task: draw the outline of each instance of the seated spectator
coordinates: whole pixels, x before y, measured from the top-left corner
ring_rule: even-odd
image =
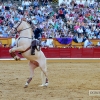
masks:
[[[7,31],[3,31],[5,32],[2,34],[2,37],[7,38],[8,36],[8,35]]]
[[[91,30],[88,25],[85,30],[85,31],[87,34],[91,34]]]
[[[64,14],[63,9],[61,6],[58,11],[59,17],[64,18]]]
[[[97,25],[100,29],[100,19]]]
[[[43,47],[48,47],[47,40],[43,41],[41,43],[42,48]]]
[[[34,0],[33,4],[34,8],[39,6],[39,2],[36,0]]]
[[[14,47],[16,45],[16,41],[15,38],[12,38],[11,45],[11,47]]]
[[[38,21],[33,15],[32,19],[32,23],[36,25],[37,23],[38,25]]]
[[[83,28],[81,27],[80,26],[77,30],[77,31],[79,34],[83,33]]]
[[[67,0],[66,5],[69,6],[70,4],[70,0]]]
[[[1,17],[0,20],[0,24],[3,24],[3,21]]]
[[[1,31],[0,32],[0,37],[3,37],[3,35]]]
[[[0,40],[0,47],[2,47],[2,42]]]
[[[92,36],[92,39],[96,39],[96,35],[94,33]]]
[[[82,0],[80,0],[79,5],[80,8],[83,8],[84,6]]]
[[[94,4],[93,0],[90,0],[89,5],[90,9],[91,8],[95,7],[92,5]]]
[[[47,6],[48,4],[48,0],[43,0],[43,6]]]
[[[65,0],[63,0],[61,4],[62,6],[62,4],[66,6],[67,5],[67,1]]]
[[[98,45],[100,48],[100,39],[97,43],[97,47]]]
[[[54,47],[53,40],[54,39],[47,39],[47,44],[48,42],[49,47]]]
[[[100,28],[98,27],[94,30],[94,34],[98,37],[98,36],[100,32]]]
[[[74,32],[77,32],[78,28],[80,28],[80,27],[79,23],[76,23],[75,27],[74,25]]]
[[[84,48],[89,48],[93,47],[93,44],[87,36],[86,35],[86,39],[84,43]]]
[[[86,0],[84,4],[85,7],[88,7],[89,5],[89,4],[88,0]]]
[[[94,38],[93,37],[92,34],[89,34],[88,37],[90,39]]]
[[[100,31],[97,37],[99,40],[100,38]]]
[[[84,37],[83,34],[78,34],[80,35],[76,38],[78,43],[84,42],[83,41]]]
[[[43,47],[54,47],[53,40],[54,39],[48,39],[44,41],[43,40],[41,44],[42,46]]]

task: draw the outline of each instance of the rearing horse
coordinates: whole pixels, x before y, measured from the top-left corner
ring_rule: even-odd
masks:
[[[28,87],[28,86],[32,79],[34,75],[34,69],[38,67],[40,67],[41,70],[42,84],[41,86],[48,86],[47,70],[46,62],[46,58],[44,54],[41,50],[40,48],[39,52],[36,48],[35,51],[35,55],[31,55],[31,45],[33,38],[32,40],[33,33],[32,29],[30,25],[31,24],[29,24],[25,21],[20,21],[22,22],[18,22],[15,24],[13,29],[15,30],[15,28],[17,32],[20,32],[20,34],[18,38],[16,40],[16,46],[10,49],[9,52],[11,55],[15,60],[19,60],[20,58],[17,54],[16,56],[16,52],[21,52],[22,56],[28,60],[29,60],[29,66],[30,72],[30,76],[25,85],[25,88]]]

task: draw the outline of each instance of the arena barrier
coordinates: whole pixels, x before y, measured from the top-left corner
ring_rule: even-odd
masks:
[[[42,48],[42,50],[44,53],[47,59],[48,58],[100,58],[100,48]],[[10,53],[9,55],[9,50],[10,48],[9,47],[3,48],[5,47],[0,47],[0,59],[4,59],[11,58]],[[19,56],[22,58],[22,57],[20,54]]]

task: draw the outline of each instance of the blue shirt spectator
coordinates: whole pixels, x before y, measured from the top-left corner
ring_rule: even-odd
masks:
[[[7,32],[8,31],[4,31],[2,35],[4,35],[1,37],[7,38],[9,36]]]

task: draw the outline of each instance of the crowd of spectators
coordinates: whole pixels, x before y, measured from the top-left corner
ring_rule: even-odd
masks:
[[[85,40],[84,39],[87,35],[89,38],[90,39],[100,39],[100,3],[96,2],[96,1],[94,2],[91,0],[90,1],[88,0],[85,1],[83,5],[82,0],[80,0],[80,3],[78,4],[74,1],[70,3],[68,2],[69,0],[67,2],[64,0],[62,4],[62,6],[60,6],[58,12],[59,10],[59,13],[62,18],[65,17],[67,28],[66,26],[67,30],[72,30],[72,32],[73,34],[74,32],[73,37],[77,42],[81,42]],[[64,31],[65,33],[66,35],[66,31]],[[68,32],[67,33],[68,35]]]
[[[12,35],[10,31],[16,21],[20,21],[22,18],[26,18],[26,20],[33,26],[33,32],[35,28],[39,28],[42,30],[40,38],[61,38],[65,37],[72,38],[74,41],[79,42],[83,42],[86,40],[86,36],[88,36],[90,40],[91,39],[100,39],[100,3],[95,1],[96,2],[92,2],[92,0],[90,0],[90,2],[87,1],[89,0],[86,0],[84,4],[83,5],[82,0],[80,0],[80,2],[78,5],[75,0],[72,0],[70,3],[69,0],[63,0],[62,4],[56,8],[57,10],[57,12],[55,12],[51,4],[48,0],[42,0],[44,1],[40,4],[41,3],[37,0],[35,0],[32,2],[29,0],[23,0],[21,4],[19,5],[10,1],[7,3],[8,2],[2,3],[1,1],[0,6],[0,37],[15,37],[15,35]]]

